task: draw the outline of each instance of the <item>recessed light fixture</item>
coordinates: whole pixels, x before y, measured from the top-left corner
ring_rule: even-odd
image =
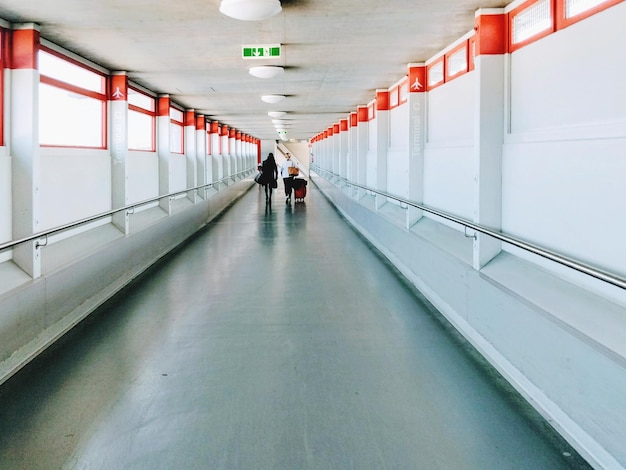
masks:
[[[285,116],[286,114],[286,112],[282,111],[271,111],[267,113],[268,115],[269,116],[273,118],[280,118]]]
[[[275,104],[285,99],[285,95],[263,95],[261,98],[264,102],[272,104]]]
[[[235,19],[246,21],[257,21],[265,19],[275,15],[282,10],[281,4],[279,0],[222,0],[219,8],[220,12]]]
[[[257,66],[249,68],[249,72],[250,74],[258,78],[267,79],[273,78],[283,73],[284,72],[284,68],[280,66]]]

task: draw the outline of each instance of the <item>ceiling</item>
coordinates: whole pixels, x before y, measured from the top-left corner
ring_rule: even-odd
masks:
[[[427,60],[473,28],[475,11],[479,8],[504,7],[508,2],[497,0],[282,0],[282,12],[268,19],[257,22],[235,20],[219,13],[220,0],[0,0],[0,17],[12,23],[23,22],[40,24],[41,37],[59,45],[112,71],[127,71],[130,80],[159,94],[169,94],[174,102],[259,139],[277,139],[277,132],[267,111],[286,111],[289,124],[288,139],[307,140],[375,99],[375,89],[387,89],[407,74],[407,64]],[[282,57],[274,59],[242,59],[242,46],[248,44],[282,44]],[[258,65],[281,65],[286,71],[276,79],[260,79],[248,74],[248,68]],[[264,103],[260,97],[267,94],[284,94],[286,99],[275,105]]]

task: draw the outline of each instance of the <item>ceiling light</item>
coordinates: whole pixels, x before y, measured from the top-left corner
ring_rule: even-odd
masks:
[[[264,95],[260,98],[265,102],[268,103],[273,104],[277,103],[285,99],[285,95]]]
[[[250,21],[257,21],[265,19],[275,15],[282,10],[281,4],[279,0],[222,0],[219,8],[220,12],[228,16],[239,20]]]
[[[258,78],[267,79],[276,77],[284,72],[284,68],[280,66],[256,66],[250,68],[249,71],[250,74]]]
[[[287,124],[291,122],[289,120],[281,119],[272,119],[271,123],[272,122],[274,124]]]
[[[267,113],[268,115],[269,116],[273,118],[280,118],[286,115],[286,112],[282,111],[271,111]]]

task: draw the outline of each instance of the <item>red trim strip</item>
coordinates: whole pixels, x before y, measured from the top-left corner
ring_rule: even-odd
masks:
[[[11,69],[31,69],[36,70],[38,67],[37,56],[40,46],[40,32],[34,29],[25,29],[21,30],[14,30],[12,36],[12,54]]]

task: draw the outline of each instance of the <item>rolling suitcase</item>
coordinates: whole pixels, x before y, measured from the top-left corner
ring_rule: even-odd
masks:
[[[303,201],[306,195],[306,189],[307,181],[301,178],[295,178],[292,185],[294,193],[294,198],[296,202]]]
[[[300,202],[303,201],[306,195],[306,185],[302,185],[301,187],[297,188],[294,189],[294,198],[296,202]]]

